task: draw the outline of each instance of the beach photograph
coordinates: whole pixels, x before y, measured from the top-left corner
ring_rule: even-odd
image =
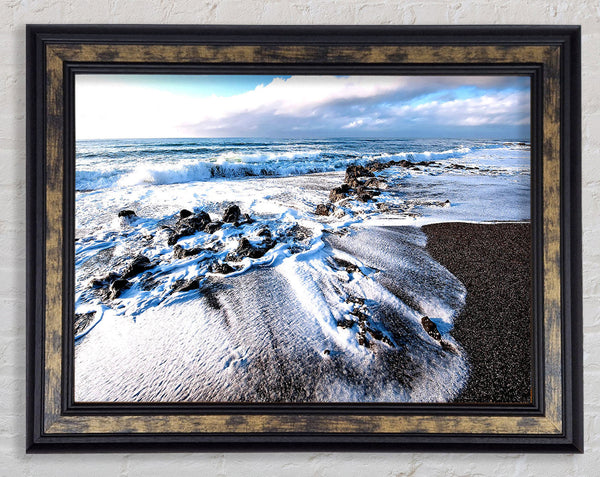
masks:
[[[531,184],[531,88],[529,76],[429,76],[76,74],[75,79],[75,233],[74,398],[79,403],[432,403],[529,404],[533,395]]]

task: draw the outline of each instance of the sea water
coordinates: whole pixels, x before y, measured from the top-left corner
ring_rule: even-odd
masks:
[[[445,221],[521,221],[530,219],[530,151],[527,143],[502,140],[408,140],[370,139],[286,140],[233,138],[225,139],[165,139],[77,141],[76,149],[76,314],[93,313],[93,323],[75,337],[75,396],[80,401],[322,402],[375,401],[444,402],[458,395],[468,377],[468,357],[449,333],[468,292],[460,282],[427,254],[421,224]],[[347,166],[393,161],[420,163],[413,167],[390,166],[374,174],[384,183],[374,200],[363,202],[350,198],[336,203],[330,216],[315,215],[316,205],[328,203],[329,191],[343,182]],[[213,233],[201,232],[180,238],[176,245],[199,253],[178,259],[167,239],[182,209],[208,213],[215,222],[232,203],[251,219],[224,225]],[[129,279],[128,287],[114,300],[98,293],[91,283],[122,270],[138,255],[150,260],[149,269]],[[256,248],[265,245],[264,229],[268,229],[272,245],[261,258],[231,259],[243,237]],[[422,316],[429,316],[444,338],[439,342],[426,333],[421,324]],[[213,263],[230,263],[235,271],[226,274],[214,272]],[[195,289],[176,293],[177,283],[196,280]],[[135,216],[118,217],[121,210],[134,210]]]

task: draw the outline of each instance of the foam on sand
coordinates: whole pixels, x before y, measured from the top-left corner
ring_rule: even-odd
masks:
[[[362,142],[358,145],[328,142],[242,145],[238,151],[215,141],[193,147],[185,141],[168,146],[132,143],[108,149],[106,165],[100,166],[98,149],[83,150],[84,165],[77,170],[76,225],[76,314],[96,313],[93,327],[77,337],[75,352],[75,396],[78,401],[327,402],[446,402],[457,396],[469,376],[468,360],[461,346],[450,335],[455,318],[465,304],[465,286],[425,252],[426,238],[418,226],[431,222],[471,220],[521,220],[529,218],[527,151],[517,144],[443,142],[401,149],[397,143]],[[362,201],[351,195],[332,204],[330,216],[315,215],[316,206],[328,202],[329,191],[342,183],[347,164],[367,164],[377,158],[408,160],[408,164],[391,166],[374,173],[382,183],[375,200]],[[233,203],[247,216],[207,229],[187,231],[174,239],[182,208],[216,223]],[[172,148],[182,154],[185,160],[160,156]],[[437,335],[422,323],[425,316],[436,325]],[[435,162],[411,166],[425,157]],[[219,160],[206,161],[202,153]]]

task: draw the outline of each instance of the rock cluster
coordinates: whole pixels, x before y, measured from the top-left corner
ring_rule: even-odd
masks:
[[[265,225],[253,232],[254,236],[262,238],[262,242],[252,244],[247,237],[241,237],[236,248],[225,257],[225,261],[217,259],[213,254],[223,249],[224,244],[218,240],[207,245],[185,248],[177,243],[181,238],[201,232],[213,234],[219,230],[227,223],[229,228],[253,223],[253,219],[247,214],[243,214],[238,205],[233,204],[226,207],[220,220],[215,220],[205,211],[193,212],[184,208],[177,214],[173,225],[160,227],[167,232],[166,243],[173,247],[173,259],[180,260],[206,253],[207,257],[203,256],[202,260],[206,259],[211,273],[227,275],[236,271],[241,267],[229,262],[238,262],[246,258],[256,259],[261,257],[277,244],[270,229]],[[157,265],[144,255],[140,254],[128,261],[120,271],[112,271],[104,276],[91,280],[89,285],[103,300],[115,300],[133,286],[133,277],[139,277],[138,284],[144,290],[150,290],[158,285],[157,276],[149,271]],[[175,281],[171,288],[173,293],[200,289],[202,282],[201,277]],[[289,230],[287,235],[300,243],[309,239],[312,234],[309,229],[296,225]],[[120,219],[129,219],[137,217],[135,211],[127,209],[117,213]]]
[[[436,325],[429,317],[426,316],[421,318],[421,323],[424,329],[430,337],[439,342],[443,350],[449,352],[456,354],[457,352],[456,348],[452,344],[447,341],[442,339],[442,336]]]
[[[335,210],[334,204],[345,199],[356,199],[362,202],[376,201],[375,197],[379,195],[381,190],[387,188],[387,182],[382,178],[376,177],[374,173],[393,166],[398,166],[411,169],[418,169],[418,166],[428,166],[435,163],[432,161],[423,161],[415,163],[404,160],[396,161],[392,160],[387,162],[374,162],[366,166],[356,165],[348,166],[345,173],[344,183],[330,190],[329,199],[329,203],[323,204],[318,204],[315,211],[315,215],[328,216]]]
[[[207,224],[211,222],[209,215],[205,212],[201,212],[198,214],[194,214],[185,209],[180,212],[179,217],[173,229],[170,227],[165,227],[169,232],[169,236],[167,242],[171,246],[176,244],[180,238],[192,235],[199,231],[203,231]]]
[[[352,304],[353,308],[349,313],[348,317],[337,321],[338,328],[352,329],[356,328],[357,331],[356,338],[359,345],[367,348],[371,347],[372,340],[379,341],[389,346],[394,346],[393,342],[385,335],[371,324],[370,313],[364,299],[350,295],[347,297],[346,302]]]
[[[196,277],[192,279],[182,279],[176,280],[172,288],[172,292],[183,292],[200,289],[200,277]]]
[[[227,255],[226,260],[231,261],[239,261],[246,257],[253,258],[261,258],[272,246],[272,242],[267,243],[265,246],[259,247],[252,245],[246,237],[242,237],[239,243],[237,248],[232,252]]]
[[[79,335],[91,326],[95,317],[96,311],[92,311],[87,313],[77,313],[74,315],[73,330],[75,336]]]
[[[124,291],[130,288],[131,284],[128,280],[155,266],[148,258],[142,255],[138,255],[128,262],[120,272],[112,272],[105,276],[100,278],[93,279],[90,284],[91,287],[100,290],[101,295],[109,299],[115,299],[122,295]]]
[[[237,226],[248,223],[252,223],[252,220],[248,214],[242,214],[240,209],[238,205],[233,204],[226,208],[223,215],[222,222],[235,224],[233,225]]]
[[[241,212],[240,207],[234,204],[227,207],[223,215],[223,222],[230,223],[234,223],[238,221],[241,215]]]
[[[214,262],[211,266],[211,272],[221,274],[228,274],[232,273],[238,269],[234,267],[233,267],[229,264],[226,262],[223,263],[219,262]]]

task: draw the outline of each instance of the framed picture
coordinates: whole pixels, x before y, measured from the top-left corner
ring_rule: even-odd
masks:
[[[117,450],[441,450],[582,452],[582,373],[580,155],[580,29],[573,26],[354,27],[126,26],[31,26],[27,28],[28,262],[28,431],[27,452]]]

